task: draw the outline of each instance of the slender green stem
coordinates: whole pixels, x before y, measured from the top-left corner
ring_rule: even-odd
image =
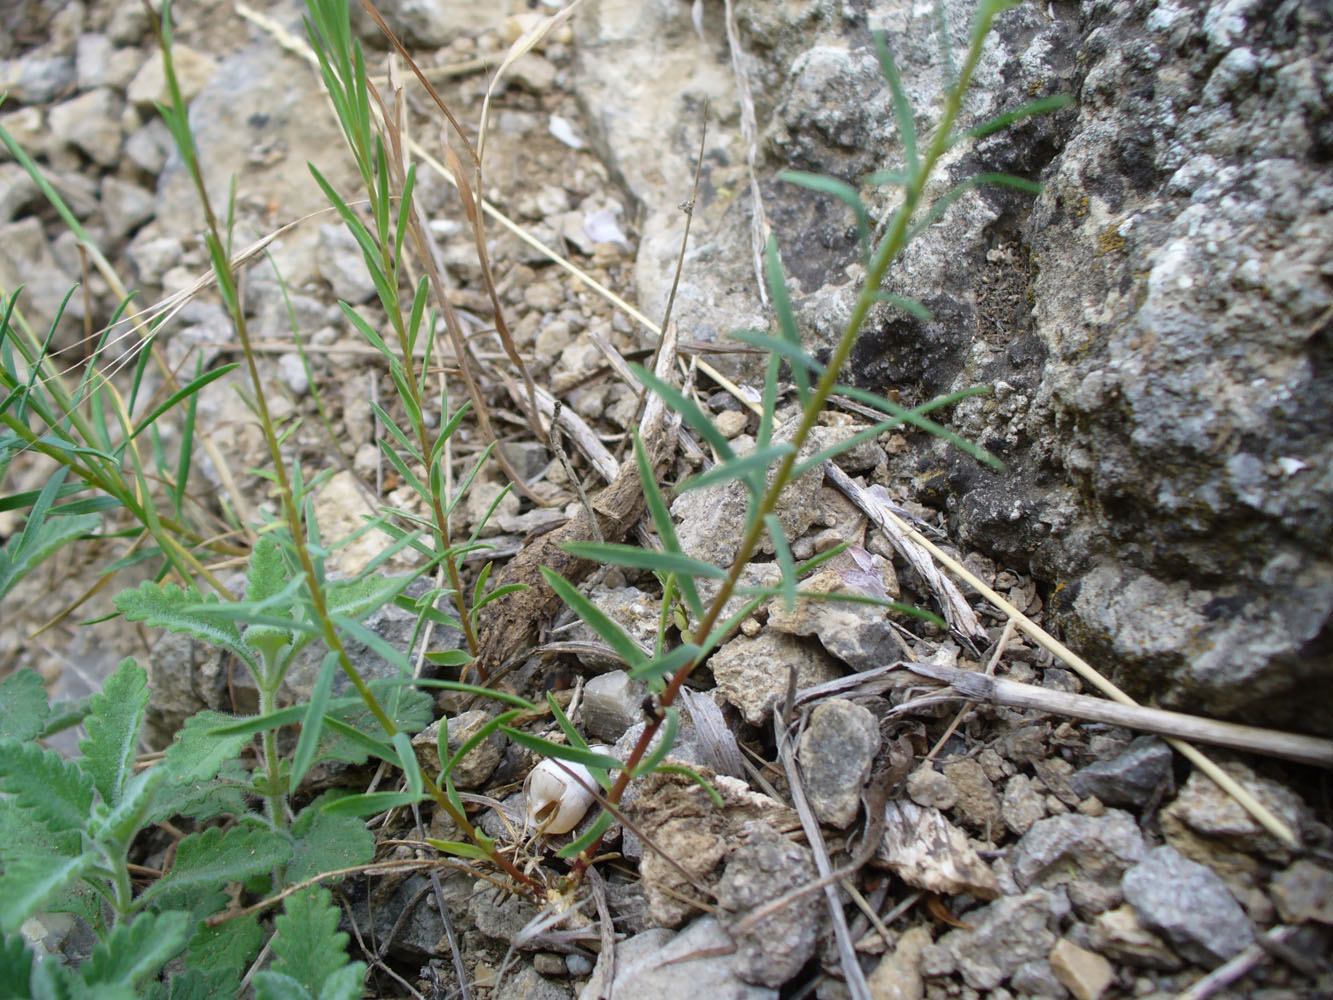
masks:
[[[262,740],[265,770],[269,790],[265,798],[271,828],[278,829],[286,827],[285,792],[280,788],[281,774],[276,729],[269,728],[263,731]],[[277,689],[280,684],[273,684],[273,672],[265,663],[267,677],[259,679],[260,715],[268,715],[277,709]]]

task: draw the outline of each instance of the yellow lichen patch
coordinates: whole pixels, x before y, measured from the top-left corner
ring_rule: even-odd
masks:
[[[1109,253],[1121,250],[1125,244],[1125,239],[1119,232],[1119,225],[1111,225],[1100,232],[1097,238],[1098,250],[1098,256],[1104,256]]]

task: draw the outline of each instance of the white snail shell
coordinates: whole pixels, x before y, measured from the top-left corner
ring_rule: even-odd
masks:
[[[594,801],[594,796],[589,789],[597,787],[596,782],[586,767],[577,763],[547,758],[539,762],[528,775],[524,786],[526,801],[526,826],[546,834],[560,834],[569,832],[580,822]]]

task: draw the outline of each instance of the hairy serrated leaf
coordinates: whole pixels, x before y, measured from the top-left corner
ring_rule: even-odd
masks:
[[[367,967],[364,962],[356,961],[330,974],[325,981],[319,994],[319,1000],[360,1000]]]
[[[64,760],[57,752],[43,749],[35,744],[22,744],[12,740],[0,740],[0,790],[14,795],[15,801],[34,820],[40,823],[53,833],[81,829],[87,821],[93,802],[93,780],[72,762]]]
[[[240,760],[234,759],[224,763],[215,778],[186,781],[167,781],[157,789],[152,809],[145,819],[146,824],[159,823],[177,816],[189,817],[200,824],[221,816],[238,816],[247,813],[250,808],[247,798],[250,786],[250,775]]]
[[[142,914],[132,922],[118,924],[106,938],[97,944],[92,955],[80,968],[80,975],[90,987],[134,986],[159,972],[161,968],[183,948],[190,928],[189,915],[178,910],[155,914]]]
[[[271,534],[264,534],[256,543],[251,553],[247,569],[246,601],[261,601],[280,593],[286,582],[280,542]]]
[[[126,658],[120,664],[116,672],[107,680],[101,693],[93,695],[90,700],[91,711],[84,722],[88,735],[79,745],[83,755],[82,767],[92,777],[94,785],[104,801],[111,805],[117,804],[131,775],[142,722],[149,698],[146,672],[131,658]]]
[[[0,997],[26,998],[30,996],[30,983],[34,954],[27,948],[22,935],[0,936]]]
[[[145,823],[145,818],[154,805],[157,789],[169,779],[165,768],[153,767],[132,776],[127,783],[120,800],[113,806],[99,805],[94,808],[93,815],[86,828],[88,835],[92,840],[103,843],[128,844]]]
[[[325,795],[309,804],[296,819],[291,829],[294,840],[292,858],[285,871],[289,883],[298,883],[322,873],[369,863],[374,857],[374,836],[366,827],[364,821],[354,816],[338,816],[323,812],[323,806],[330,801],[330,795]]]
[[[137,1000],[135,990],[127,987],[109,987],[95,991],[82,982],[75,973],[57,961],[43,961],[35,964],[30,982],[31,1000]]]
[[[187,969],[199,973],[225,972],[239,982],[240,975],[254,957],[263,942],[263,934],[255,914],[228,920],[214,927],[200,926],[188,941],[185,961]],[[224,991],[234,995],[235,989]]]
[[[249,740],[249,735],[220,735],[210,731],[235,721],[235,717],[212,710],[203,710],[186,721],[165,753],[165,764],[173,777],[181,781],[194,782],[213,778],[227,761],[236,759],[242,748]]]
[[[8,737],[21,742],[32,739],[42,732],[50,713],[50,709],[41,677],[35,671],[25,668],[0,681],[0,738]]]
[[[244,643],[235,623],[223,617],[209,614],[207,606],[221,604],[215,593],[205,597],[192,585],[185,589],[171,583],[159,584],[145,580],[137,589],[123,591],[115,597],[115,605],[130,621],[143,621],[151,626],[164,628],[171,632],[182,633],[232,652],[244,661],[254,673],[258,671],[253,651]]]
[[[59,854],[71,858],[82,851],[82,830],[73,830],[53,833],[40,824],[33,822],[29,813],[18,806],[13,799],[0,796],[0,860],[27,854]]]
[[[315,1000],[311,993],[295,979],[290,976],[269,970],[256,973],[254,980],[257,1000]]]
[[[49,855],[25,855],[8,859],[0,879],[0,932],[14,932],[26,919],[93,867],[94,858],[86,853],[73,857],[56,857]]]
[[[243,881],[253,876],[266,873],[290,860],[291,848],[286,839],[275,833],[242,826],[237,826],[225,831],[215,828],[188,835],[179,842],[175,862],[171,870],[143,893],[139,900],[140,906],[153,902],[159,906],[168,906],[176,902],[193,906],[198,893],[205,890],[214,890],[232,881]]]
[[[247,574],[246,601],[256,603],[274,598],[282,592],[287,582],[280,542],[270,534],[261,537],[251,552]],[[244,637],[247,644],[257,649],[264,650],[271,656],[275,656],[285,646],[297,640],[296,633],[274,625],[251,625],[245,630]]]
[[[95,514],[73,516],[57,516],[45,520],[33,530],[27,530],[12,538],[0,551],[0,595],[4,595],[25,576],[61,548],[80,536],[96,530],[101,525],[101,517]]]
[[[239,988],[240,975],[229,970],[217,969],[206,972],[194,969],[188,969],[173,976],[168,989],[164,995],[167,1000],[216,1000],[216,998],[234,996]]]
[[[347,965],[348,958],[345,952],[348,934],[338,931],[339,911],[332,903],[330,892],[322,887],[313,886],[286,898],[284,912],[274,920],[276,932],[271,947],[276,957],[272,970],[292,977],[314,996],[318,997],[328,976]]]
[[[371,575],[360,579],[329,582],[326,593],[327,606],[330,614],[339,614],[359,621],[370,613],[392,600],[402,591],[409,581],[406,577],[392,578],[379,575]]]

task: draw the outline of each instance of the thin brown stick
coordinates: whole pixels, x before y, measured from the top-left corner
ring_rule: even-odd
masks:
[[[807,802],[792,746],[789,727],[777,718],[775,712],[774,727],[778,753],[788,780],[792,801],[807,837],[821,881],[826,883],[823,887],[831,919],[844,979],[853,1000],[870,1000],[870,990],[859,964],[837,891],[828,881],[839,877],[840,873],[832,868],[819,824]],[[789,675],[794,678],[795,672],[793,667]]]
[[[1090,696],[1065,693],[966,670],[928,662],[906,662],[902,665],[914,673],[950,684],[964,698],[1010,707],[1030,709],[1152,732],[1167,736],[1262,754],[1333,769],[1333,741],[1314,737],[1207,719],[1182,713],[1133,705],[1118,704]]]
[[[1268,950],[1264,946],[1263,941],[1273,944],[1280,944],[1293,934],[1297,928],[1286,926],[1278,926],[1268,931],[1261,940],[1253,943],[1224,964],[1213,970],[1177,996],[1175,1000],[1206,1000],[1219,990],[1224,989],[1250,972],[1269,955]]]

